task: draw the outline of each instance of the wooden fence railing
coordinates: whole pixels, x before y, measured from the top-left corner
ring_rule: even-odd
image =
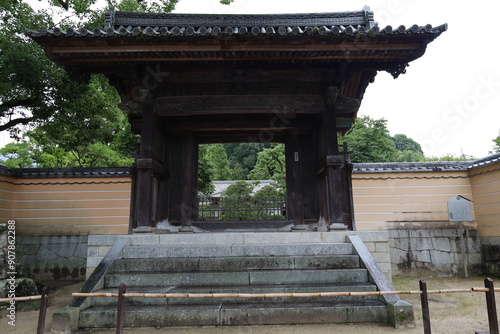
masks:
[[[73,297],[118,297],[117,334],[122,334],[125,321],[125,298],[129,297],[154,298],[275,298],[279,297],[292,298],[317,297],[348,296],[404,295],[421,294],[421,299],[423,320],[424,334],[431,334],[431,329],[428,298],[428,294],[457,293],[465,293],[484,292],[486,295],[487,309],[489,324],[489,334],[500,334],[497,317],[495,298],[495,292],[500,292],[500,288],[494,289],[492,278],[485,278],[485,287],[476,287],[461,289],[451,289],[427,290],[427,286],[425,280],[420,280],[420,290],[398,291],[380,291],[358,292],[327,292],[305,293],[215,293],[207,294],[185,293],[126,293],[126,285],[122,283],[119,288],[118,293],[73,293]]]

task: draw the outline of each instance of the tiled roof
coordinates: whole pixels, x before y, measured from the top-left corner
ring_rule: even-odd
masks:
[[[496,163],[500,163],[500,153],[496,153],[496,154],[491,155],[477,160],[472,162],[473,163],[468,166],[469,169],[472,169],[489,165]]]
[[[224,191],[226,191],[229,186],[234,184],[238,181],[213,181],[213,182],[215,189],[214,194],[213,192],[212,197],[216,197],[221,196]],[[246,180],[244,181],[254,186],[253,190],[252,191],[252,195],[253,195],[264,187],[268,185],[271,185],[276,182],[272,180]]]
[[[186,36],[298,36],[302,35],[345,36],[403,35],[412,34],[439,34],[447,30],[447,24],[433,27],[429,24],[425,25],[413,25],[409,27],[401,25],[396,28],[389,26],[380,29],[373,19],[373,13],[366,6],[362,11],[354,12],[321,13],[305,14],[274,14],[258,15],[226,14],[222,15],[206,14],[179,14],[123,12],[112,9],[106,14],[106,22],[103,29],[97,28],[90,30],[83,28],[78,30],[71,28],[64,30],[57,28],[49,29],[43,28],[38,31],[31,30],[26,33],[32,37],[62,36],[71,37],[128,37],[145,36],[149,37]]]
[[[8,168],[4,165],[0,165],[0,174],[6,175],[18,178],[50,178],[91,177],[129,177],[129,167],[107,167],[85,168]]]
[[[422,162],[401,162],[379,163],[353,163],[354,167],[353,172],[355,173],[400,172],[430,172],[453,171],[464,171],[500,162],[500,152],[475,161],[444,161]]]

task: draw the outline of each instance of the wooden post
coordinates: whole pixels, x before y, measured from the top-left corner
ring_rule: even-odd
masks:
[[[346,228],[343,222],[342,209],[344,192],[342,190],[342,174],[343,158],[339,153],[337,133],[338,132],[335,111],[335,106],[339,92],[337,86],[331,86],[327,88],[325,95],[325,109],[322,122],[323,132],[325,143],[326,184],[328,195],[328,201],[329,221],[327,223],[329,230],[341,230]]]
[[[353,195],[352,188],[352,172],[353,166],[348,155],[354,152],[348,151],[348,147],[347,142],[343,142],[343,150],[342,154],[343,158],[342,177],[342,190],[343,194],[342,201],[342,209],[343,221],[344,225],[346,225],[348,230],[356,230],[354,219]]]
[[[292,227],[292,231],[303,231],[307,229],[307,227],[304,223],[304,199],[302,181],[301,156],[300,143],[298,134],[294,132],[290,135],[290,139],[286,146],[287,161],[291,167],[291,176],[288,189],[287,190],[288,194],[292,197],[291,201],[293,205],[293,216],[294,226]]]
[[[464,234],[463,223],[461,220],[459,223],[459,234],[461,253],[463,262],[464,276],[466,278],[468,278],[468,263],[466,253],[466,248],[465,244],[468,240],[464,240]]]
[[[154,189],[153,184],[153,152],[154,120],[155,116],[152,107],[145,109],[143,113],[141,135],[140,157],[136,161],[136,180],[134,183],[135,187],[135,193],[132,197],[135,201],[133,207],[135,210],[135,232],[149,232],[152,230],[153,210],[156,207],[153,194]]]
[[[43,334],[45,325],[46,314],[48,302],[48,293],[49,289],[46,285],[42,290],[41,295],[40,307],[39,314],[37,332],[37,334]]]
[[[424,334],[431,334],[431,327],[430,320],[429,307],[427,289],[426,281],[424,280],[420,280],[419,285],[420,285],[420,289],[422,292],[421,296],[422,314],[424,330]]]
[[[193,232],[192,223],[193,210],[195,205],[194,200],[193,179],[195,162],[194,161],[196,151],[194,146],[195,144],[192,132],[187,132],[184,137],[182,153],[182,164],[183,168],[182,175],[182,191],[181,214],[181,218],[182,226],[179,230],[179,232]]]
[[[118,303],[117,315],[117,319],[116,334],[122,334],[124,329],[125,315],[125,298],[123,295],[126,291],[126,286],[123,282],[119,287]]]
[[[486,287],[489,291],[485,292],[486,296],[487,307],[489,327],[489,334],[499,334],[499,328],[496,307],[495,296],[493,280],[490,278],[485,278],[484,282]]]

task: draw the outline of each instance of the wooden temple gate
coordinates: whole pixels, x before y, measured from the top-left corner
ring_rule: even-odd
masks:
[[[351,176],[351,166],[346,147],[339,147],[336,135],[351,129],[366,88],[380,70],[388,71],[395,77],[404,72],[409,62],[423,55],[427,45],[443,32],[447,27],[417,26],[379,29],[368,7],[361,11],[336,13],[260,15],[161,14],[121,12],[113,9],[108,12],[104,29],[78,30],[43,29],[29,32],[30,36],[43,46],[51,59],[65,66],[70,73],[80,79],[91,73],[104,73],[122,96],[121,108],[127,112],[134,132],[141,135],[141,143],[132,174],[133,178],[130,229],[136,232],[152,232],[159,221],[181,222],[183,232],[193,232],[192,224],[198,220],[197,177],[198,145],[208,143],[243,142],[282,142],[286,148],[287,219],[293,222],[293,230],[306,230],[311,225],[319,230],[354,229]]]

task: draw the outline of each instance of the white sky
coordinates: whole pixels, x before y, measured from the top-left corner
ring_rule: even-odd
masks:
[[[388,127],[392,135],[399,133],[405,134],[421,144],[426,156],[459,155],[463,153],[480,158],[486,156],[493,146],[492,139],[500,134],[500,64],[500,43],[497,35],[498,15],[500,11],[500,0],[483,0],[472,3],[463,1],[439,0],[414,0],[360,1],[311,0],[303,1],[279,0],[237,0],[229,6],[220,5],[218,0],[181,0],[174,12],[181,13],[215,13],[222,14],[245,13],[280,13],[325,12],[360,10],[364,5],[369,5],[374,12],[376,20],[381,28],[389,24],[396,27],[402,24],[409,28],[413,23],[421,26],[429,23],[435,26],[448,22],[448,30],[429,45],[424,56],[410,64],[406,73],[395,80],[388,73],[379,72],[374,83],[367,88],[359,113],[375,118],[384,118],[388,120]]]

